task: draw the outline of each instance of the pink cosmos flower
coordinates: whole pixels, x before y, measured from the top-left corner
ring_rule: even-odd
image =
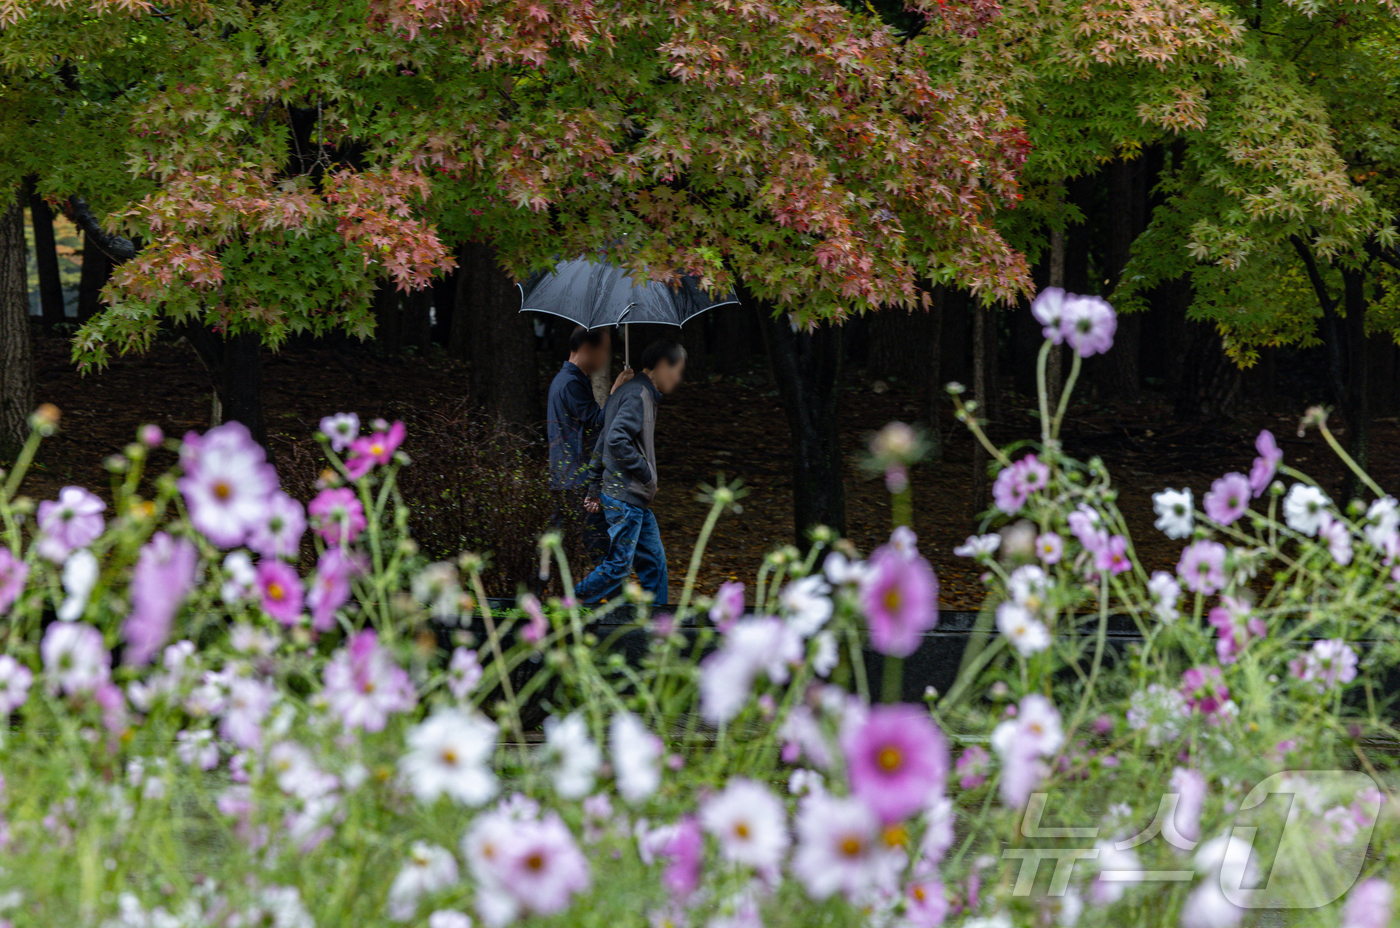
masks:
[[[320,420],[320,430],[330,441],[333,451],[342,452],[359,437],[360,421],[357,413],[337,413],[336,415],[324,417]]]
[[[101,632],[89,624],[77,622],[57,622],[49,625],[41,644],[40,652],[45,672],[55,686],[67,694],[92,691],[110,679],[111,657],[104,644]]]
[[[521,631],[521,638],[526,642],[532,645],[536,645],[544,639],[549,629],[549,622],[538,599],[535,595],[527,593],[521,596],[519,600],[519,607],[526,614],[528,621]]]
[[[1049,468],[1032,453],[1000,471],[993,486],[993,500],[998,509],[1008,514],[1013,514],[1023,507],[1031,494],[1045,489],[1049,479]]]
[[[1099,526],[1100,518],[1099,513],[1082,504],[1066,517],[1070,531],[1089,555],[1095,555],[1107,545],[1109,537],[1107,532]]]
[[[33,679],[32,670],[9,655],[2,655],[0,659],[0,716],[8,716],[19,708],[26,702]]]
[[[553,812],[539,818],[529,810],[512,810],[503,804],[502,808],[477,818],[463,843],[476,883],[476,909],[490,926],[503,926],[525,915],[554,915],[567,909],[575,895],[587,891],[592,882],[589,865],[563,821]]]
[[[727,722],[739,713],[751,697],[754,684],[760,672],[776,684],[788,681],[791,667],[802,663],[804,652],[802,638],[790,625],[777,617],[740,619],[725,637],[720,648],[702,661],[700,686],[702,715],[714,723]]]
[[[708,615],[713,625],[722,633],[726,633],[743,616],[745,608],[744,597],[744,583],[735,581],[722,583],[716,595]]]
[[[181,455],[186,471],[177,484],[189,508],[191,523],[217,546],[229,548],[242,544],[250,531],[265,519],[270,497],[279,489],[276,471],[267,463],[264,449],[255,442],[245,426],[235,420],[211,429],[202,436],[187,436]]]
[[[1267,635],[1267,627],[1263,619],[1254,614],[1248,602],[1229,596],[1221,598],[1221,604],[1210,610],[1208,617],[1210,625],[1217,629],[1216,655],[1222,665],[1233,664],[1250,640]]]
[[[367,525],[363,504],[352,487],[325,488],[309,504],[308,511],[313,529],[329,544],[352,544]]]
[[[1128,558],[1126,552],[1127,539],[1120,535],[1112,535],[1102,542],[1095,541],[1100,545],[1094,553],[1094,565],[1096,570],[1106,571],[1114,575],[1121,574],[1131,569],[1132,563]]]
[[[1096,296],[1074,296],[1065,300],[1061,322],[1061,329],[1065,342],[1083,358],[1107,352],[1112,346],[1116,328],[1116,314],[1107,302]]]
[[[29,566],[14,555],[8,547],[0,546],[0,616],[5,615],[23,591],[29,572]]]
[[[1038,753],[1024,743],[1011,744],[1001,756],[1002,770],[998,785],[998,790],[1003,802],[1010,808],[1023,808],[1031,795],[1049,772],[1048,766]]]
[[[1350,530],[1346,523],[1326,510],[1322,510],[1318,517],[1318,537],[1327,547],[1335,562],[1341,566],[1348,566],[1354,557],[1353,544]]]
[[[318,560],[316,571],[310,581],[307,603],[311,616],[311,627],[318,632],[330,631],[335,625],[335,612],[349,600],[351,592],[351,578],[364,567],[355,556],[338,547],[326,549]]]
[[[1204,716],[1212,717],[1222,710],[1230,700],[1230,692],[1223,680],[1221,669],[1213,665],[1204,665],[1191,668],[1183,672],[1181,692],[1186,701],[1188,711],[1197,712]]]
[[[262,559],[256,565],[257,585],[260,593],[262,609],[283,625],[292,626],[297,624],[301,616],[303,604],[303,594],[301,580],[294,567],[282,561],[273,559]]]
[[[1221,525],[1230,525],[1242,516],[1248,511],[1251,497],[1251,487],[1249,479],[1239,473],[1231,472],[1215,480],[1203,499],[1204,511],[1209,518]]]
[[[459,647],[455,649],[448,667],[446,685],[455,700],[464,701],[475,689],[484,673],[478,658],[476,651]]]
[[[803,801],[796,822],[798,842],[792,861],[792,872],[813,899],[824,900],[839,892],[848,900],[857,903],[876,895],[893,891],[906,861],[902,849],[889,846],[884,839],[881,819],[866,803],[855,797],[836,797],[819,792]]]
[[[1342,639],[1318,640],[1306,655],[1293,659],[1289,664],[1291,674],[1300,681],[1314,684],[1318,693],[1325,693],[1334,686],[1352,682],[1357,676],[1358,657],[1354,649]]]
[[[911,881],[906,887],[904,893],[906,908],[903,924],[911,928],[937,928],[943,924],[950,910],[950,904],[942,882],[938,878],[936,872],[930,872]]]
[[[139,441],[148,448],[153,449],[161,445],[164,440],[164,434],[161,428],[157,425],[149,423],[143,425],[139,428],[137,433]]]
[[[1037,536],[1035,540],[1035,550],[1041,562],[1047,565],[1052,565],[1059,562],[1063,555],[1063,542],[1059,535],[1053,532],[1047,532]]]
[[[127,644],[123,656],[125,664],[144,666],[168,640],[175,615],[194,585],[198,552],[193,542],[185,538],[176,539],[164,532],[159,532],[142,548],[132,575],[130,588],[131,610],[121,626]]]
[[[323,692],[329,707],[347,728],[359,728],[369,732],[383,731],[390,713],[410,711],[416,704],[416,694],[409,676],[378,643],[377,633],[371,628],[356,633],[347,647],[336,652],[326,666],[324,673],[325,686]]]
[[[249,548],[264,557],[276,557],[295,559],[299,554],[301,540],[306,528],[306,518],[302,504],[279,489],[269,496],[263,518],[250,528],[246,542]]]
[[[105,524],[101,514],[106,508],[101,499],[84,488],[73,486],[61,488],[57,502],[46,500],[39,503],[37,514],[38,540],[35,546],[41,556],[54,563],[63,563],[72,551],[89,545],[101,535]]]
[[[956,764],[955,771],[959,778],[959,787],[965,790],[975,789],[985,783],[990,765],[990,756],[986,750],[976,744],[965,749]]]
[[[853,794],[868,804],[884,823],[894,823],[925,807],[933,796],[943,791],[950,764],[947,744],[943,734],[926,712],[910,704],[872,706],[865,719],[849,725],[842,738],[842,746],[847,757],[848,773]]]
[[[1259,433],[1255,445],[1258,455],[1253,462],[1249,478],[1249,484],[1253,497],[1257,498],[1263,494],[1274,478],[1283,455],[1270,431],[1266,429]]]
[[[1227,553],[1225,547],[1220,543],[1203,539],[1195,541],[1184,549],[1177,568],[1177,572],[1185,589],[1205,595],[1210,595],[1222,589],[1226,584],[1225,563]]]
[[[1043,336],[1056,345],[1063,344],[1064,334],[1062,327],[1065,301],[1068,295],[1062,288],[1052,286],[1041,289],[1030,305],[1033,317],[1043,326]]]
[[[98,685],[92,692],[93,699],[100,709],[104,728],[110,733],[117,734],[125,729],[129,718],[125,696],[121,688],[109,680]]]
[[[861,583],[860,598],[869,626],[871,647],[883,654],[905,658],[917,649],[925,632],[938,624],[938,580],[927,560],[920,556],[908,557],[886,545],[874,551],[868,562],[869,570]]]
[[[662,882],[671,893],[683,900],[689,897],[698,890],[701,881],[704,858],[704,839],[700,826],[693,816],[684,816],[677,822],[661,850],[661,854],[667,861],[662,877]]]
[[[395,421],[387,431],[377,432],[370,436],[357,439],[350,444],[350,455],[346,463],[346,469],[351,478],[358,480],[370,471],[375,464],[386,465],[391,461],[394,453],[402,443],[406,434],[406,429],[402,421]]]
[[[1348,894],[1342,913],[1341,928],[1385,928],[1390,924],[1394,894],[1393,888],[1385,879],[1373,877],[1362,881],[1353,887]]]

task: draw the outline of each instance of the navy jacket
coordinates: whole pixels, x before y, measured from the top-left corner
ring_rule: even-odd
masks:
[[[550,485],[557,489],[574,489],[586,486],[588,468],[597,438],[603,423],[603,412],[596,402],[589,377],[575,364],[566,360],[550,386],[547,407],[547,433],[549,444]]]

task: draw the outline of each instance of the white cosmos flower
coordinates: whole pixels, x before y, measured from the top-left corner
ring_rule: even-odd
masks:
[[[992,733],[991,743],[998,756],[1005,757],[1015,749],[1022,749],[1041,756],[1052,756],[1064,743],[1063,727],[1059,713],[1048,698],[1038,693],[1033,693],[1021,698],[1017,715],[998,724]]]
[[[589,736],[586,722],[578,711],[560,720],[550,716],[545,722],[546,749],[549,755],[551,777],[558,794],[567,799],[580,799],[593,790],[597,770],[603,761],[601,751]]]
[[[57,616],[61,621],[70,622],[75,621],[83,615],[99,576],[100,570],[97,559],[87,548],[72,551],[64,563],[62,574],[62,582],[66,595],[64,602],[58,607]]]
[[[798,843],[791,866],[793,874],[815,900],[823,900],[837,893],[856,903],[894,890],[907,859],[903,851],[886,843],[880,818],[862,801],[851,797],[836,797],[818,792],[803,802],[796,821]]]
[[[999,533],[992,533],[979,536],[969,536],[963,544],[954,548],[953,552],[956,556],[974,558],[989,557],[995,553],[1001,545],[1002,537]]]
[[[1193,530],[1194,508],[1192,491],[1188,488],[1181,490],[1166,489],[1153,495],[1153,505],[1158,517],[1155,522],[1155,527],[1172,539],[1179,539],[1189,537]]]
[[[1330,502],[1327,496],[1317,487],[1295,482],[1284,499],[1283,507],[1285,520],[1289,528],[1308,536],[1316,535],[1321,525],[1322,514]]]
[[[423,802],[430,803],[444,795],[469,806],[479,806],[496,794],[497,781],[488,763],[496,747],[497,725],[486,718],[454,709],[436,711],[424,721],[410,730],[407,736],[409,750],[400,761],[401,769],[413,793]]]
[[[611,753],[618,791],[628,802],[636,803],[649,797],[659,788],[661,778],[660,761],[663,749],[662,741],[648,729],[636,715],[626,711],[615,714],[610,725]]]
[[[729,861],[743,864],[763,872],[776,872],[789,843],[786,816],[782,803],[766,786],[746,778],[733,778],[720,794],[703,803],[700,810],[700,824],[716,838],[723,856]]]
[[[828,622],[833,612],[833,605],[829,595],[831,590],[821,575],[811,575],[788,584],[780,595],[780,603],[788,618],[788,623],[803,639],[810,638]]]
[[[1174,576],[1164,571],[1155,571],[1148,583],[1148,590],[1156,616],[1165,623],[1174,622],[1179,616],[1177,605],[1181,592],[1181,585]]]
[[[1049,595],[1050,581],[1044,570],[1036,565],[1024,565],[1011,573],[1007,581],[1008,591],[1016,604],[1033,612],[1039,610]]]
[[[1051,642],[1051,637],[1045,624],[1031,614],[1024,606],[1008,601],[1000,604],[997,609],[996,619],[998,628],[1024,658],[1048,649]]]
[[[392,883],[388,893],[387,906],[389,917],[396,921],[409,921],[416,915],[419,903],[423,896],[443,891],[457,882],[459,875],[458,864],[453,854],[445,848],[416,840],[412,845],[409,858]]]
[[[869,569],[863,561],[852,561],[839,551],[834,551],[828,554],[823,564],[823,571],[828,581],[836,586],[849,585],[860,585]]]

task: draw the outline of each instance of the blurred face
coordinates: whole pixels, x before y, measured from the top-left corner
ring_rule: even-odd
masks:
[[[684,359],[675,364],[671,364],[663,359],[652,371],[650,376],[653,383],[661,393],[668,394],[674,391],[680,384],[683,378],[685,363]]]
[[[597,345],[583,344],[578,353],[577,366],[586,373],[590,375],[604,368],[607,364],[611,355],[610,335],[605,331],[602,335],[601,343]]]

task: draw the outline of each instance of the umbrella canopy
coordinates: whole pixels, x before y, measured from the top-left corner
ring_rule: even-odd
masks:
[[[733,292],[717,296],[704,292],[695,277],[683,277],[679,286],[647,280],[638,283],[628,271],[610,264],[583,260],[561,261],[553,270],[539,273],[520,286],[522,297],[522,312],[540,312],[561,317],[589,329],[633,323],[681,326],[712,307],[739,303]]]

